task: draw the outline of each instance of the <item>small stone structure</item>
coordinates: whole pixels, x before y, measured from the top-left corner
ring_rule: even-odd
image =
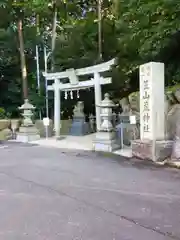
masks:
[[[95,117],[92,113],[91,115],[90,113],[89,118],[90,132],[93,133],[97,132],[96,131],[96,122]]]
[[[115,105],[110,99],[110,95],[107,93],[106,92],[104,100],[102,101],[100,106],[101,110],[101,125],[100,130],[96,133],[96,137],[93,144],[94,146],[94,150],[97,151],[112,152],[120,147],[116,144],[116,137],[114,128],[111,121],[112,121],[113,114],[112,113],[112,108],[116,106]]]
[[[37,129],[33,123],[32,119],[33,115],[33,112],[35,108],[32,104],[29,103],[28,99],[25,99],[24,104],[18,109],[22,111],[22,113],[23,119],[22,124],[19,129],[19,133],[18,131],[17,134],[16,140],[22,142],[28,142],[41,139],[39,133]]]
[[[84,109],[84,103],[82,101],[78,101],[78,102],[73,111],[74,113],[73,118],[72,125],[70,129],[70,133],[68,134],[75,136],[82,136],[88,134],[90,132],[89,125],[85,120]]]
[[[16,139],[16,134],[21,124],[21,123],[20,119],[11,119],[11,127],[12,135],[12,139]]]
[[[6,119],[0,119],[0,142],[6,140],[8,140],[12,138],[12,130],[11,132],[10,127],[11,123],[10,120]]]
[[[131,141],[135,139],[139,139],[140,137],[140,129],[139,125],[140,119],[139,113],[137,109],[137,100],[132,97],[129,97],[129,100],[128,98],[124,98],[120,100],[120,104],[122,109],[122,113],[119,114],[119,123],[121,124],[125,119],[125,124],[123,124],[123,136],[124,144],[128,146],[132,145],[131,144]],[[136,124],[130,124],[130,118],[131,116],[135,116],[136,118]],[[120,125],[116,126],[119,127]],[[129,124],[127,123],[129,122]],[[128,122],[127,121],[128,119]]]

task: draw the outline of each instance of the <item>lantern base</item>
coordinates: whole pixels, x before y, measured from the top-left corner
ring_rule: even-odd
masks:
[[[98,132],[97,131],[96,138],[93,143],[93,147],[95,151],[112,152],[118,149],[119,149],[119,147],[116,142],[115,133],[114,131],[110,132],[100,132],[102,131]]]
[[[23,127],[20,127],[19,131],[16,136],[16,139],[17,141],[26,143],[31,141],[35,141],[40,139],[40,136],[38,130],[33,126],[27,127],[21,126]]]

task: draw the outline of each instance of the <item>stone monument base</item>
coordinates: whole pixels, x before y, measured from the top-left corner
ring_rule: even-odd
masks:
[[[152,141],[150,140],[136,140],[132,141],[132,156],[145,160],[153,160],[153,150]],[[161,141],[156,141],[155,152],[155,161],[158,162],[162,162],[166,159],[171,157],[172,151],[173,141],[167,140]]]
[[[171,160],[170,158],[170,163],[175,163],[176,165],[180,165],[180,140],[179,136],[178,138],[176,137],[173,143],[172,151]]]
[[[40,135],[37,129],[33,126],[26,127],[22,126],[22,128],[21,126],[18,133],[17,131],[16,138],[17,141],[26,143],[31,141],[35,141],[40,139]]]
[[[120,148],[119,147],[117,144],[115,136],[115,132],[97,132],[96,135],[96,137],[94,141],[93,142],[93,148],[95,151],[112,152]]]
[[[89,123],[85,122],[85,121],[84,117],[80,118],[74,118],[72,124],[71,128],[70,129],[69,135],[76,136],[81,136],[86,135],[90,133]]]

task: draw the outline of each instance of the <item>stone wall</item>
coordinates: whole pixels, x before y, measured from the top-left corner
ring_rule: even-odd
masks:
[[[70,128],[71,126],[72,120],[70,119],[68,120],[61,120],[61,132],[60,130],[61,135],[68,135],[69,133]],[[43,124],[43,121],[41,120],[36,120],[35,123],[36,128],[39,130],[40,136],[41,137],[45,137],[45,128]],[[50,124],[48,128],[48,136],[50,137],[54,136],[54,125],[52,120],[50,120]]]
[[[43,120],[36,120],[35,122],[35,126],[38,130],[40,135],[40,137],[46,137],[46,132],[43,122]],[[53,123],[51,119],[50,121],[50,125],[48,127],[48,137],[52,137],[53,135]]]
[[[69,134],[69,130],[71,126],[72,120],[70,119],[68,120],[61,120],[61,135],[67,135]],[[43,124],[43,121],[41,120],[36,120],[35,123],[36,128],[38,129],[41,137],[45,137],[45,128]],[[48,136],[50,137],[54,136],[54,125],[52,120],[50,120],[50,124],[48,128]]]
[[[68,135],[69,133],[72,122],[72,119],[67,119],[69,120],[61,120],[61,132],[60,130],[61,134],[62,135]]]
[[[0,141],[8,140],[11,136],[11,132],[9,128],[10,128],[10,120],[6,119],[0,119]]]
[[[2,141],[7,140],[12,138],[12,133],[11,129],[12,121],[15,121],[16,122],[16,126],[15,124],[16,127],[13,127],[17,129],[18,128],[20,124],[20,120],[16,119],[17,120],[13,119],[14,120],[6,119],[0,119],[0,140]]]
[[[11,121],[17,122],[16,123],[16,128],[17,132],[20,125],[20,120],[16,119],[8,120],[10,119],[0,119],[0,140],[2,141],[6,140],[11,139],[12,134],[11,127]],[[61,135],[68,135],[69,133],[70,128],[72,123],[72,120],[70,119],[68,120],[61,120]],[[36,120],[35,123],[35,125],[38,130],[40,134],[40,137],[44,138],[45,136],[46,138],[45,128],[43,124],[43,120]],[[48,128],[48,137],[50,137],[54,136],[54,125],[52,120],[50,120],[50,124]]]

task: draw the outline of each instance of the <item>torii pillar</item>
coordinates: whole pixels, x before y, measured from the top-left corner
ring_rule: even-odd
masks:
[[[54,121],[55,137],[58,139],[60,137],[60,133],[61,121],[61,91],[59,87],[60,81],[57,79],[55,79],[55,83],[53,84],[54,90]]]

